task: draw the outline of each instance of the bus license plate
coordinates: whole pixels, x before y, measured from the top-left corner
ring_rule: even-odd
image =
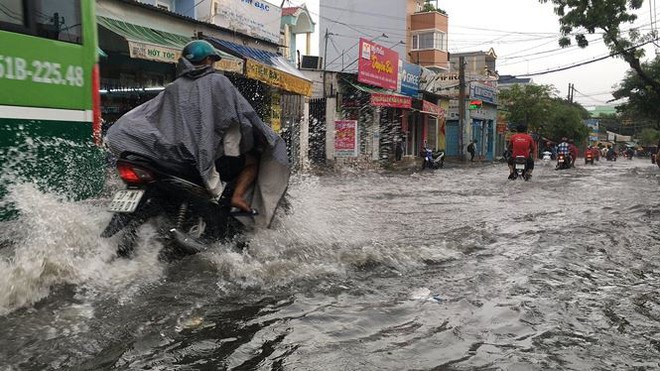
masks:
[[[108,210],[112,212],[125,213],[131,213],[135,211],[139,204],[141,199],[145,192],[145,190],[121,190],[116,193],[113,198],[108,209]]]

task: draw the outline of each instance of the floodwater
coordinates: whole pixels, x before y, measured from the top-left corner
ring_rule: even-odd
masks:
[[[607,162],[560,171],[538,164],[532,182],[507,181],[505,164],[449,165],[444,169],[416,173],[346,172],[326,176],[297,175],[290,188],[294,213],[278,218],[275,229],[251,235],[248,249],[240,253],[230,244],[169,264],[158,262],[153,229],[144,228],[137,256],[133,260],[113,259],[113,241],[97,238],[110,217],[100,202],[66,202],[22,184],[11,191],[24,215],[18,222],[2,225],[0,237],[0,341],[0,370],[110,369],[269,370],[647,370],[660,369],[660,170],[647,159]]]

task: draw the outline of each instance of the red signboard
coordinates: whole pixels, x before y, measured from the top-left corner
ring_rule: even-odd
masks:
[[[430,102],[423,100],[422,105],[422,111],[424,111],[424,113],[428,113],[436,116],[439,118],[441,118],[445,116],[445,110],[439,106]]]
[[[399,58],[398,53],[390,49],[374,43],[366,39],[361,38],[359,42],[358,82],[393,90],[397,90],[398,78],[398,70]]]

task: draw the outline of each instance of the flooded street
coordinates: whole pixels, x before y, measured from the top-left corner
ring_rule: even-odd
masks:
[[[506,164],[464,165],[420,173],[352,172],[321,176],[297,176],[289,190],[294,213],[278,217],[275,229],[249,236],[249,246],[242,252],[230,245],[216,246],[205,253],[168,264],[158,261],[154,230],[143,228],[137,255],[133,260],[114,259],[114,241],[98,238],[111,216],[99,202],[67,203],[23,185],[11,191],[24,215],[18,222],[2,225],[0,241],[11,240],[0,249],[0,370],[108,369],[279,370],[648,370],[660,368],[660,170],[647,159],[598,163],[560,172],[538,163],[532,182],[508,182]]]

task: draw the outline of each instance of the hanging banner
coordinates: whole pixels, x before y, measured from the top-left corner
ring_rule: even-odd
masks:
[[[381,93],[372,93],[370,102],[372,106],[384,107],[397,108],[410,109],[412,106],[412,98],[398,95]]]
[[[358,145],[357,120],[337,120],[335,123],[335,157],[356,157],[358,154]]]
[[[361,37],[359,44],[358,81],[362,83],[380,87],[391,90],[397,90],[398,81],[399,59],[397,52],[374,43]]]

